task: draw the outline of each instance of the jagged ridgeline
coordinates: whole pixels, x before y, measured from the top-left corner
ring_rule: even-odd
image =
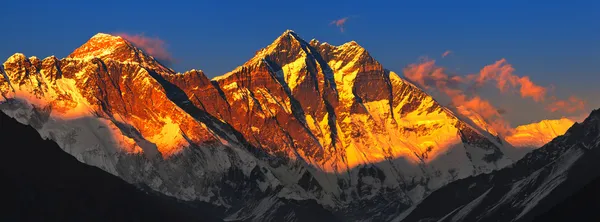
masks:
[[[184,200],[207,202],[224,208],[228,219],[273,220],[306,216],[303,210],[319,210],[336,214],[340,218],[377,218],[387,220],[412,206],[434,190],[452,181],[501,168],[522,157],[501,136],[484,130],[470,119],[456,115],[453,107],[444,107],[422,90],[386,69],[355,41],[336,46],[314,40],[307,42],[289,29],[243,65],[224,75],[210,79],[201,71],[193,70],[183,73],[176,73],[121,37],[98,33],[64,59],[49,57],[42,60],[16,53],[5,62],[0,76],[1,110],[21,122],[35,127],[42,137],[56,141],[62,149],[83,162],[100,168],[126,180]]]

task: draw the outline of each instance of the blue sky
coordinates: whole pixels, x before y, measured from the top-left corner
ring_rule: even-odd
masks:
[[[5,59],[16,52],[43,57],[54,55],[63,58],[97,32],[139,34],[164,40],[168,49],[178,62],[171,67],[180,72],[194,68],[203,70],[210,77],[228,72],[252,57],[255,51],[267,45],[287,29],[293,29],[305,40],[316,39],[334,44],[355,40],[387,68],[398,72],[424,55],[437,60],[439,64],[466,74],[476,72],[484,66],[505,57],[515,68],[519,75],[528,75],[536,83],[543,86],[554,85],[560,95],[576,94],[591,100],[590,105],[600,108],[598,84],[600,80],[600,3],[594,0],[572,1],[394,1],[233,1],[98,1],[73,3],[56,1],[34,1],[12,1],[4,3],[0,15],[1,36],[0,58]],[[343,33],[329,22],[349,16]],[[454,53],[443,59],[439,57],[447,49]]]

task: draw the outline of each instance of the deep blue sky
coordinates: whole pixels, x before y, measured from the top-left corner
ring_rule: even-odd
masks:
[[[600,98],[589,94],[600,95],[600,3],[594,0],[574,1],[458,1],[439,0],[419,1],[260,1],[201,1],[194,3],[186,1],[94,1],[73,3],[28,0],[3,2],[0,12],[0,47],[0,58],[4,59],[17,52],[44,57],[51,55],[64,57],[96,33],[100,32],[111,33],[122,32],[160,38],[166,42],[169,50],[178,61],[172,68],[180,72],[194,68],[203,70],[210,77],[228,72],[252,57],[255,51],[269,44],[286,29],[293,29],[307,41],[314,38],[337,45],[352,40],[357,41],[387,68],[399,72],[408,64],[423,56],[437,59],[439,64],[468,73],[476,72],[485,65],[505,57],[516,69],[518,74],[531,76],[533,81],[544,86],[554,84],[558,92],[577,94],[599,102],[595,103],[600,108]],[[329,22],[344,17],[350,17],[343,33]],[[453,55],[441,60],[440,55],[447,50],[453,50]]]

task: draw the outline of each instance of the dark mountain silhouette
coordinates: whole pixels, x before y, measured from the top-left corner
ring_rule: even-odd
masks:
[[[567,221],[572,220],[575,218],[584,219],[579,221],[600,221],[600,215],[597,210],[600,209],[600,176],[588,184],[582,189],[573,194],[563,201],[553,207],[545,213],[534,218],[534,222],[559,221]]]
[[[173,198],[152,192],[143,191],[117,177],[98,168],[81,163],[72,156],[61,150],[57,144],[50,140],[43,140],[34,128],[20,123],[0,111],[0,140],[3,156],[0,166],[0,178],[2,178],[1,201],[3,206],[0,210],[0,221],[222,221],[216,217],[218,211],[212,211],[210,206],[200,207],[199,203],[193,204],[179,201]]]

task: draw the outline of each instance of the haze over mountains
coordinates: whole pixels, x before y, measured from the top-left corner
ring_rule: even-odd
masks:
[[[421,201],[435,190],[459,179],[499,170],[516,162],[528,152],[565,133],[574,122],[570,119],[548,120],[517,127],[509,132],[490,120],[491,116],[479,109],[484,103],[456,103],[452,106],[443,105],[421,88],[417,78],[408,81],[392,71],[386,69],[355,41],[336,46],[314,40],[306,41],[289,29],[243,65],[224,75],[210,79],[199,69],[177,74],[124,38],[101,33],[94,36],[66,58],[49,57],[42,60],[16,53],[3,64],[0,77],[1,110],[8,115],[35,128],[43,138],[53,140],[65,151],[84,163],[98,167],[130,183],[146,187],[183,200],[206,202],[224,209],[226,219],[263,221],[301,218],[302,210],[318,210],[336,215],[340,220],[361,219],[392,220]],[[457,89],[437,87],[452,92]]]

